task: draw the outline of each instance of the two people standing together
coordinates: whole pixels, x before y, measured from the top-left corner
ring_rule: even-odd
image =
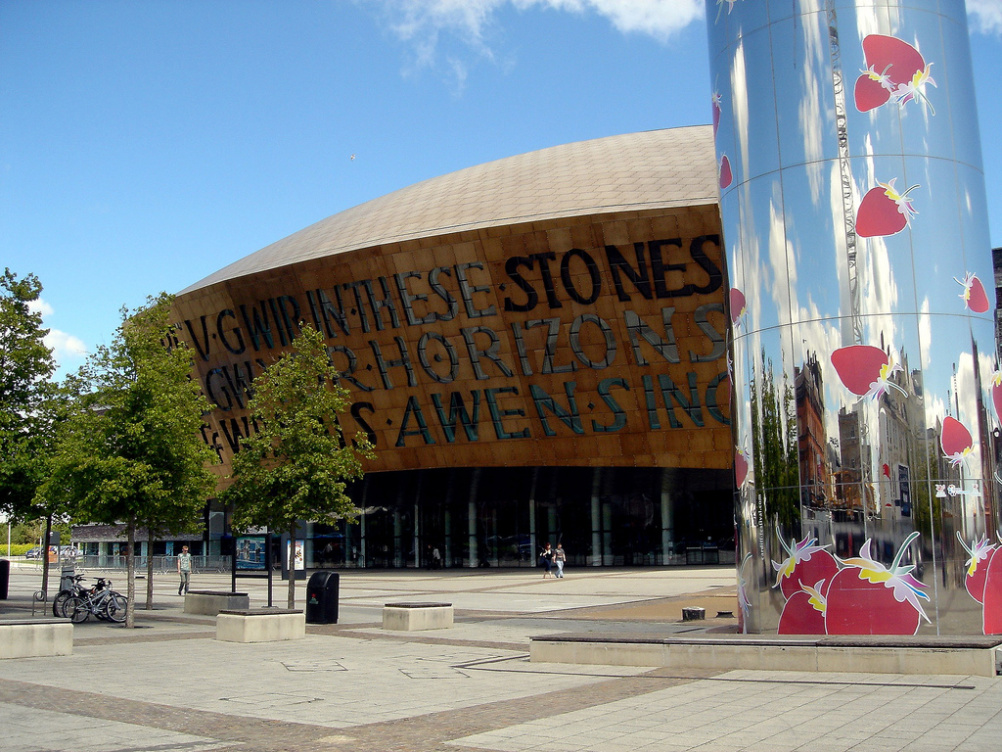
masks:
[[[562,543],[558,543],[555,550],[551,548],[551,544],[547,541],[540,555],[539,560],[540,565],[544,568],[543,578],[545,579],[548,575],[563,579],[563,571],[564,565],[567,560],[566,553],[562,546]],[[557,573],[552,572],[555,566]]]

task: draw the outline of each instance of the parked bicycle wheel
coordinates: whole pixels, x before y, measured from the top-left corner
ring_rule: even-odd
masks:
[[[113,593],[105,602],[105,606],[104,613],[107,619],[116,623],[123,623],[126,618],[127,598],[117,593]]]
[[[86,622],[90,615],[90,611],[88,606],[84,600],[77,596],[72,596],[67,601],[64,608],[65,612],[70,615],[71,621],[75,624]]]
[[[108,614],[108,604],[110,600],[110,596],[106,596],[97,602],[92,604],[91,611],[100,621],[110,621],[110,618]]]
[[[71,591],[67,590],[62,590],[53,598],[52,612],[55,617],[62,618],[67,618],[69,615],[65,608],[66,604],[70,598],[75,597]]]

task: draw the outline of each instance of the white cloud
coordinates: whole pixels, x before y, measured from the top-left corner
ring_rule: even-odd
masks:
[[[53,315],[53,308],[43,298],[37,298],[37,299],[29,302],[28,305],[29,310],[33,313],[40,313],[44,317]]]
[[[634,32],[646,34],[663,41],[703,16],[703,3],[697,0],[583,0],[579,2],[554,0],[524,0],[520,2],[516,1],[516,5],[541,5],[581,12],[592,10],[605,17],[620,31],[625,33]]]
[[[80,363],[88,353],[85,343],[78,337],[48,326],[49,332],[43,339],[44,344],[52,350],[54,359],[59,367],[64,367],[68,364]],[[54,315],[55,311],[51,305],[41,297],[29,303],[29,308],[32,312],[41,313],[43,320],[43,325],[47,326],[44,320]]]
[[[580,14],[593,13],[605,18],[620,32],[645,34],[663,41],[703,16],[702,0],[355,0],[361,4],[375,10],[396,36],[412,46],[417,68],[435,64],[437,50],[445,34],[451,36],[483,57],[495,59],[489,40],[497,14],[507,6],[522,11],[536,8]],[[449,64],[454,68],[456,63],[452,59]]]
[[[972,31],[987,34],[1002,34],[1002,0],[968,0],[967,4],[970,26]]]
[[[54,358],[60,366],[64,366],[69,362],[81,361],[87,354],[87,348],[83,341],[75,336],[56,329],[50,329],[49,334],[43,340],[45,345],[52,349]]]

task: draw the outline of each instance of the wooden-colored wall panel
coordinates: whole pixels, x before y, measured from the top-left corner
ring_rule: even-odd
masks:
[[[249,425],[246,408],[250,378],[285,351],[298,330],[298,318],[328,331],[333,363],[342,370],[355,406],[341,421],[350,437],[361,430],[375,437],[377,456],[367,471],[428,467],[527,466],[552,463],[583,466],[652,466],[727,469],[732,457],[727,398],[723,263],[716,206],[560,218],[409,240],[330,256],[219,283],[178,298],[175,307],[180,336],[194,349],[196,374],[217,409],[206,419],[205,437],[226,464]]]

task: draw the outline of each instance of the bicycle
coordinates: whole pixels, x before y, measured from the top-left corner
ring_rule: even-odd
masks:
[[[95,587],[87,591],[81,596],[71,596],[65,601],[64,611],[70,614],[71,621],[75,624],[84,623],[92,614],[100,619],[120,623],[125,622],[128,599],[111,589],[111,581],[103,578],[98,578]]]
[[[71,597],[76,596],[82,597],[90,589],[80,584],[85,578],[83,574],[77,574],[72,577],[72,581],[70,589],[61,589],[53,599],[52,610],[53,615],[60,618],[68,618],[69,614],[65,610],[66,603]]]

